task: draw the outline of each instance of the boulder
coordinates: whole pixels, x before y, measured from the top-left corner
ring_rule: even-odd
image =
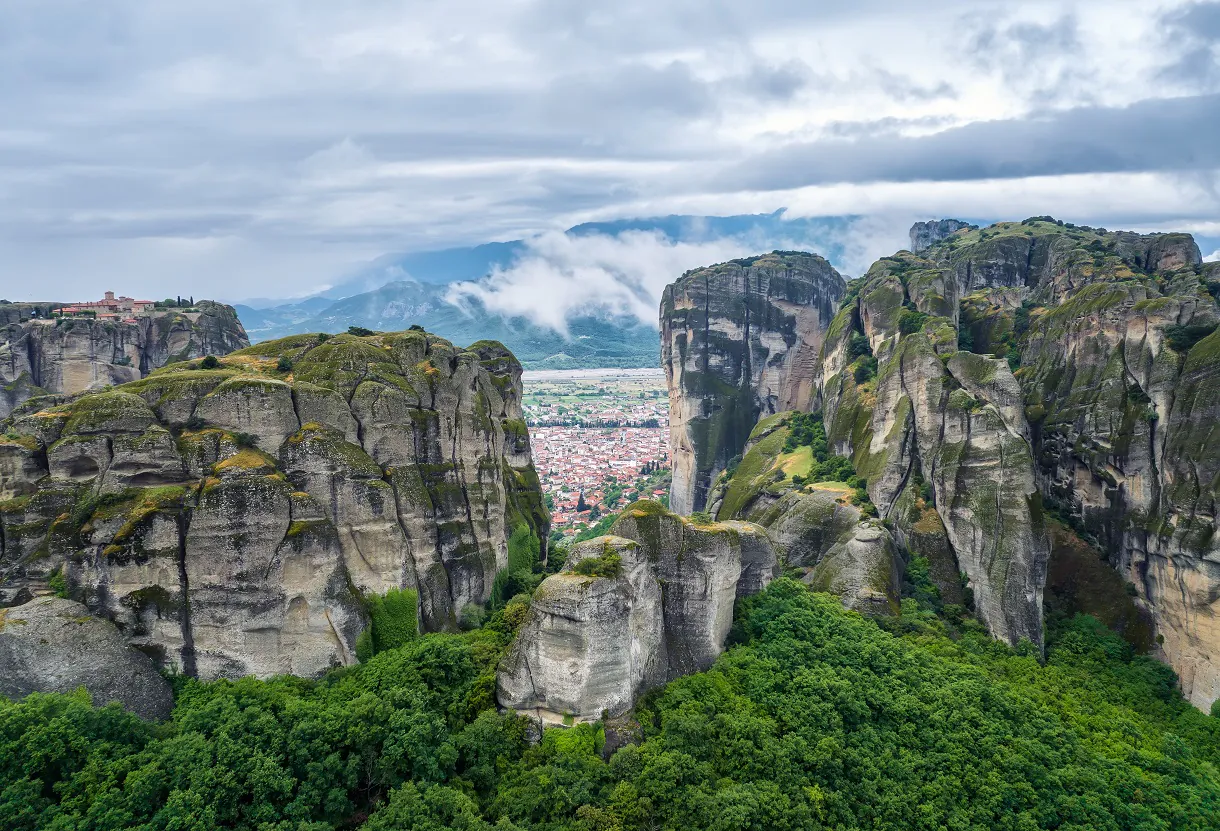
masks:
[[[98,706],[115,700],[130,711],[146,719],[163,719],[169,716],[173,703],[171,687],[155,668],[149,657],[128,644],[113,624],[96,617],[82,604],[55,597],[41,597],[22,605],[0,610],[0,693],[15,700],[31,693],[69,693],[83,686]]]

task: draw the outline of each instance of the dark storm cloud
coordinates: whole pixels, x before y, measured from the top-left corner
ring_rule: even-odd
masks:
[[[1161,18],[1165,40],[1170,46],[1177,45],[1186,47],[1179,57],[1164,68],[1161,74],[1165,79],[1199,89],[1213,89],[1220,85],[1220,6],[1220,2],[1204,2],[1191,4],[1167,13]]]
[[[955,181],[1073,174],[1160,171],[1179,172],[1220,166],[1220,143],[1214,139],[1220,128],[1220,95],[1212,95],[1163,100],[1148,100],[1123,108],[1081,108],[1024,119],[974,123],[922,137],[889,136],[848,141],[825,140],[794,145],[742,162],[717,181],[725,189],[763,189],[847,182]]]

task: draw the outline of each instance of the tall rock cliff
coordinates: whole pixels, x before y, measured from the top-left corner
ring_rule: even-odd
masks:
[[[611,534],[576,545],[569,553],[564,572],[548,577],[535,592],[526,621],[498,673],[498,699],[501,705],[551,724],[573,719],[596,720],[606,713],[617,716],[632,708],[638,694],[682,675],[706,669],[719,657],[730,629],[735,599],[761,591],[775,576],[779,567],[774,549],[763,529],[745,522],[699,523],[670,513],[656,502],[638,502],[626,509],[611,528]]]
[[[1187,234],[1144,235],[1065,226],[1040,218],[992,226],[983,239],[970,239],[928,252],[959,275],[966,275],[961,304],[962,327],[975,351],[1006,356],[1014,366],[1030,427],[1038,487],[1045,500],[1102,547],[1153,616],[1161,656],[1178,672],[1186,696],[1203,708],[1220,696],[1220,542],[1216,541],[1220,454],[1212,432],[1220,406],[1219,266],[1202,263],[1195,241]]]
[[[545,539],[547,522],[520,405],[520,365],[499,343],[481,341],[464,350],[415,330],[371,337],[302,335],[247,348],[222,358],[217,369],[202,369],[199,362],[175,363],[138,381],[66,401],[52,397],[34,398],[15,410],[0,441],[0,581],[16,601],[23,586],[37,593],[55,574],[65,576],[70,592],[161,663],[203,678],[289,673],[311,675],[354,660],[355,640],[367,623],[362,596],[400,588],[416,589],[424,629],[452,628],[463,605],[487,601],[495,573],[506,566],[508,534],[524,523]]]
[[[704,509],[711,484],[730,461],[741,454],[753,426],[761,416],[794,409],[807,409],[815,396],[814,378],[823,335],[845,291],[845,280],[823,258],[804,252],[778,252],[689,271],[664,291],[660,315],[662,358],[670,392],[670,421],[673,480],[670,503],[680,514]]]
[[[136,380],[173,361],[191,360],[208,355],[224,355],[250,345],[246,333],[232,306],[202,300],[190,311],[170,311],[128,322],[67,318],[52,320],[47,317],[54,304],[0,304],[0,419],[6,418],[14,408],[32,396],[48,393],[72,394]]]
[[[821,409],[831,451],[848,458],[902,550],[929,559],[943,596],[963,589],[953,577],[958,570],[968,578],[963,597],[998,638],[1041,642],[1042,597],[1050,548],[1044,511],[1053,509],[1102,547],[1155,621],[1161,656],[1178,672],[1188,698],[1204,708],[1220,695],[1220,547],[1216,540],[1220,445],[1209,432],[1220,408],[1219,266],[1201,263],[1198,248],[1187,234],[1144,235],[1072,226],[1042,217],[980,229],[915,226],[911,243],[922,251],[882,258],[850,290],[825,333],[810,377],[817,393],[804,409]],[[741,475],[757,478],[756,464],[742,464],[713,503],[721,518],[751,518],[771,526],[806,497],[789,496],[777,507],[730,496]],[[724,456],[720,437],[686,432],[692,457]],[[698,406],[703,399],[671,383],[676,408]],[[807,509],[788,518],[787,533],[816,522]],[[661,316],[686,321],[666,294]],[[733,361],[732,348],[707,357],[710,366]],[[804,532],[816,549],[835,532]]]

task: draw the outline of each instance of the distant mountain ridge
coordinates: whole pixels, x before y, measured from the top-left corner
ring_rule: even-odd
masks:
[[[506,315],[467,295],[458,306],[448,298],[454,283],[481,281],[497,270],[509,269],[530,251],[528,241],[518,240],[437,251],[384,255],[336,286],[304,299],[234,304],[253,342],[313,331],[340,332],[353,325],[386,332],[420,325],[442,337],[459,341],[496,338],[510,348],[527,369],[659,366],[659,338],[655,323],[599,307],[568,318],[566,334],[519,315]],[[566,232],[571,237],[616,236],[630,232],[654,232],[674,243],[703,243],[730,238],[758,250],[798,244],[816,248],[837,262],[843,257],[851,225],[858,217],[786,218],[783,210],[772,213],[716,217],[683,215],[589,223],[574,226]]]
[[[353,325],[387,332],[419,325],[457,343],[496,338],[507,345],[527,369],[659,366],[659,337],[654,322],[595,306],[567,319],[566,334],[521,315],[506,315],[467,295],[458,306],[448,298],[455,283],[476,283],[535,254],[526,239],[431,251],[384,254],[330,288],[305,298],[251,301],[234,305],[253,343],[313,331],[341,332]],[[778,248],[816,251],[846,274],[852,271],[843,265],[849,257],[848,244],[862,236],[856,216],[790,218],[783,209],[772,213],[723,216],[676,215],[586,223],[569,228],[565,233],[574,238],[597,236],[617,237],[630,232],[656,233],[672,243],[698,244],[733,239],[757,253]],[[1205,252],[1220,248],[1220,239],[1199,238]],[[896,249],[905,237],[905,225],[893,240]],[[973,218],[969,222],[987,224],[985,219]]]

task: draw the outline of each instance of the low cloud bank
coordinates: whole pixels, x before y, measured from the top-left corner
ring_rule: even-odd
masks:
[[[665,287],[687,270],[776,249],[801,250],[822,254],[847,275],[860,275],[871,262],[904,246],[910,219],[861,218],[838,230],[828,229],[814,239],[798,231],[761,240],[754,234],[697,241],[675,241],[660,231],[626,231],[616,234],[571,235],[560,232],[547,233],[527,240],[525,249],[509,267],[497,268],[483,281],[454,283],[446,298],[459,307],[474,298],[490,311],[507,316],[521,316],[566,335],[568,319],[585,314],[629,316],[656,327],[659,300]]]
[[[526,250],[509,268],[497,269],[483,281],[454,284],[447,298],[460,306],[468,297],[481,301],[489,310],[509,316],[525,316],[536,323],[566,334],[568,318],[584,314],[628,315],[656,326],[659,300],[664,287],[688,269],[750,254],[751,250],[740,240],[726,239],[700,243],[674,242],[659,232],[628,231],[617,235],[574,236],[558,232],[544,234],[528,240]]]

